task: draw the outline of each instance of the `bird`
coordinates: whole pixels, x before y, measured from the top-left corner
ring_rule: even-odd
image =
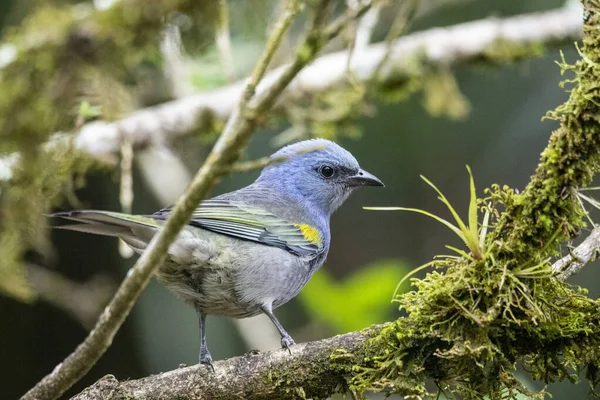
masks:
[[[361,168],[352,154],[332,141],[318,138],[305,140],[285,146],[273,154],[255,182],[243,188],[202,201],[193,213],[190,220],[169,248],[165,262],[157,268],[155,277],[170,290],[194,307],[198,315],[200,335],[199,363],[206,365],[214,371],[213,360],[206,342],[206,319],[208,314],[244,319],[264,312],[280,332],[282,347],[289,350],[295,343],[274,314],[274,310],[294,298],[325,261],[330,247],[330,217],[356,188],[367,186],[384,186],[381,180]],[[56,228],[117,237],[141,254],[169,216],[175,206],[169,206],[149,215],[133,215],[116,212],[95,210],[81,210],[58,212],[50,215],[71,222]]]

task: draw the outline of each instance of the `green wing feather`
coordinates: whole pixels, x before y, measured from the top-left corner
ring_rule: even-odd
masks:
[[[305,224],[296,224],[285,220],[259,207],[250,206],[234,201],[214,199],[203,201],[193,214],[189,224],[218,233],[246,240],[281,248],[298,255],[316,255],[322,253],[324,248],[321,236],[317,229]],[[159,219],[166,219],[172,208],[166,208],[150,216]]]

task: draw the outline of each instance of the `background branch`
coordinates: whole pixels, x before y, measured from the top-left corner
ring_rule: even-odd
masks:
[[[416,57],[428,64],[442,66],[453,66],[474,61],[488,60],[495,61],[492,47],[500,42],[507,51],[511,46],[522,47],[529,44],[548,45],[579,39],[582,31],[581,14],[577,8],[571,6],[547,12],[535,13],[502,19],[492,18],[414,33],[395,41],[390,51],[389,59],[380,76],[382,81],[406,78],[415,73],[411,61]],[[86,124],[78,133],[74,141],[75,147],[86,152],[95,159],[113,163],[117,163],[122,134],[130,137],[135,148],[142,148],[156,143],[162,145],[171,140],[194,133],[210,120],[211,115],[225,119],[231,114],[245,87],[245,82],[241,81],[231,85],[133,112],[129,116],[115,122],[98,121]],[[292,96],[294,92],[315,93],[327,90],[346,79],[348,56],[347,50],[322,56],[302,71],[286,90]],[[382,43],[355,49],[351,70],[359,80],[368,81],[386,53],[386,43]],[[256,92],[259,96],[278,79],[288,66],[284,66],[273,70],[266,75],[261,85],[257,86]],[[8,158],[0,158],[0,168],[7,172],[17,159],[13,155]],[[58,136],[53,141],[68,141],[70,137]],[[8,177],[8,173],[0,174],[0,179]]]

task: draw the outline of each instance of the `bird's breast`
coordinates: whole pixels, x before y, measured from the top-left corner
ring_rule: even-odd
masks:
[[[324,255],[313,257],[300,257],[283,249],[238,239],[197,228],[185,230],[170,248],[167,261],[158,269],[157,277],[165,286],[189,303],[209,314],[241,318],[260,314],[262,306],[270,303],[275,307],[286,303],[300,291],[323,262]]]

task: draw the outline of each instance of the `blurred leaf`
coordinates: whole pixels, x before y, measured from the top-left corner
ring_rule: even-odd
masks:
[[[313,276],[307,286],[300,292],[299,299],[311,315],[329,325],[335,333],[342,333],[361,329],[375,323],[380,323],[389,319],[391,314],[395,310],[390,304],[397,283],[402,276],[411,270],[404,262],[397,260],[386,260],[376,262],[360,269],[347,279],[340,282],[336,281],[326,270],[322,270]],[[403,291],[407,289],[407,284],[399,290]]]

